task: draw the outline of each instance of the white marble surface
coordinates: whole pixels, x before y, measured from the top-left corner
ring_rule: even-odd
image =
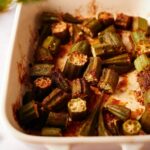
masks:
[[[12,28],[12,24],[14,17],[15,11],[15,7],[7,12],[3,13],[0,13],[0,75],[2,80],[5,76],[3,73],[3,65],[5,62],[5,57],[6,59],[8,52],[9,54],[8,43],[9,45],[10,36]],[[13,135],[8,135],[7,132],[2,130],[2,127],[0,130],[0,150],[47,150],[42,146],[38,146],[34,147],[33,145],[26,144],[14,138]],[[84,150],[82,149],[91,150],[89,149],[96,150],[119,150],[121,149],[120,146],[111,144],[105,145],[90,145],[90,146],[86,144],[87,145],[74,145],[72,148],[72,150]],[[142,150],[149,150],[149,147],[150,145],[146,144]],[[0,93],[3,86],[1,83],[1,79],[0,82]],[[0,100],[2,100],[1,98]]]

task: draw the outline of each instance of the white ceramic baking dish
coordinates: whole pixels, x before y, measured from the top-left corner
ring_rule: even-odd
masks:
[[[30,135],[25,134],[14,119],[13,111],[12,107],[21,96],[25,87],[19,82],[23,80],[26,73],[27,64],[30,59],[32,49],[34,49],[33,44],[35,40],[36,34],[35,30],[36,24],[36,18],[39,13],[46,10],[68,12],[79,15],[79,14],[86,15],[92,15],[96,12],[105,10],[115,13],[119,12],[123,12],[127,14],[134,15],[142,16],[148,19],[150,15],[150,8],[148,0],[108,0],[74,0],[55,0],[57,1],[50,0],[46,0],[32,4],[28,4],[24,5],[20,4],[17,5],[16,13],[14,23],[11,39],[9,52],[5,61],[4,66],[5,64],[4,71],[5,77],[3,80],[2,103],[0,106],[1,121],[4,127],[15,137],[22,141],[37,144],[41,144],[48,145],[52,149],[67,150],[73,144],[82,144],[109,143],[120,144],[124,150],[127,149],[139,149],[144,142],[150,142],[150,135],[142,136],[126,136],[92,137],[45,137]]]

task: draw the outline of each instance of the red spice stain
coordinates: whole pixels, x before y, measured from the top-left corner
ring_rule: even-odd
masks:
[[[120,92],[124,92],[126,90],[128,83],[128,79],[126,75],[124,75],[123,77],[122,75],[121,82],[120,80],[117,86],[117,90],[122,91]]]
[[[119,105],[120,103],[120,101],[116,99],[112,99],[111,102],[111,104],[114,104]]]
[[[138,116],[142,116],[140,115],[142,114],[144,110],[140,108],[136,110],[131,112],[131,119],[137,119]]]
[[[144,100],[143,95],[141,91],[134,91],[135,96],[137,101],[138,102],[142,105],[144,105]]]

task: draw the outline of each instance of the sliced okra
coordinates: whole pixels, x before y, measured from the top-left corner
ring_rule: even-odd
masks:
[[[53,53],[53,55],[58,53],[60,44],[61,43],[60,39],[54,36],[48,36],[44,41],[42,45],[42,47],[49,50],[52,55]]]
[[[76,99],[71,99],[68,103],[68,110],[70,115],[73,120],[80,120],[84,118],[87,112],[87,106],[86,101],[80,98],[74,98]]]
[[[52,72],[52,70],[54,66],[55,65],[47,64],[36,64],[32,66],[31,71],[31,77],[34,78],[41,77],[42,76],[46,76],[50,77]]]
[[[81,78],[83,79],[79,78],[81,79],[78,78],[72,81],[72,97],[75,98],[79,97],[86,98],[89,94],[90,91],[88,83],[84,80],[86,79]]]
[[[123,131],[124,135],[138,135],[141,129],[141,125],[139,121],[137,120],[132,120],[130,119],[126,121],[123,123]]]
[[[101,71],[101,62],[102,62],[100,58],[101,57],[90,57],[90,61],[88,66],[87,67],[86,71],[85,71],[83,76],[87,82],[93,83],[93,84],[98,82]]]
[[[43,127],[41,130],[41,135],[44,136],[62,136],[62,130],[60,128],[48,127]]]
[[[113,70],[114,69],[104,68],[102,72],[102,77],[101,75],[100,80],[98,84],[98,87],[103,90],[109,93],[114,93],[115,90],[118,83],[119,77],[118,73]]]
[[[89,18],[91,19],[87,19],[83,22],[82,27],[83,31],[88,35],[93,38],[94,37],[95,37],[102,28],[102,24],[95,18]]]
[[[68,77],[68,79],[73,79],[79,77],[81,75],[84,68],[88,60],[87,57],[87,55],[85,55],[76,51],[72,53],[71,53],[68,58],[64,67],[63,74],[64,72],[65,77]]]
[[[125,121],[125,120],[129,119],[131,114],[131,110],[124,106],[112,104],[110,104],[106,106],[106,109],[114,115],[116,116],[120,119]]]
[[[42,106],[47,110],[58,110],[65,106],[67,103],[69,98],[70,98],[69,94],[65,92],[58,88],[57,88],[53,90],[48,96],[44,98],[42,102]]]
[[[60,113],[53,112],[49,112],[48,117],[46,123],[47,126],[58,127],[66,128],[68,124],[69,115],[67,113],[59,112]]]
[[[54,85],[67,92],[69,92],[71,89],[69,82],[65,77],[64,79],[62,72],[60,70],[56,69],[55,68],[52,72],[52,80]]]
[[[35,62],[38,63],[52,63],[53,59],[53,58],[49,50],[42,47],[38,49],[37,50],[35,54]]]
[[[70,51],[71,51],[71,53],[76,51],[89,56],[91,55],[91,47],[88,41],[86,40],[82,40],[78,42],[73,45]]]
[[[121,29],[126,29],[126,30],[131,28],[132,22],[132,17],[129,16],[122,13],[118,14],[117,14],[116,18],[115,23],[116,28]]]

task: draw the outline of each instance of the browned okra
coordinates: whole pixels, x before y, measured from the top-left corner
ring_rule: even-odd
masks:
[[[70,92],[71,90],[70,84],[68,80],[65,78],[63,76],[62,72],[58,69],[54,69],[52,72],[52,76],[51,76],[54,87],[55,86],[67,92]]]
[[[114,18],[112,14],[108,12],[100,12],[98,15],[98,20],[101,21],[99,22],[103,24],[104,28],[109,26],[113,24],[114,22]]]
[[[117,14],[116,18],[115,23],[116,28],[121,29],[125,29],[126,30],[131,28],[132,22],[132,17],[129,16],[122,13],[118,13],[120,14]]]
[[[52,63],[53,59],[53,58],[49,50],[41,47],[42,48],[37,49],[37,50],[35,54],[35,62],[38,63]]]
[[[34,88],[35,98],[37,101],[42,101],[44,97],[48,95],[51,89],[50,90],[52,82],[50,78],[48,77],[40,77],[38,78],[35,80],[34,80],[33,84]]]
[[[73,79],[81,76],[83,70],[88,60],[87,55],[85,55],[76,51],[72,53],[71,53],[68,58],[64,67],[63,74],[64,72],[65,77],[67,77],[69,79]]]
[[[98,84],[98,87],[103,90],[109,93],[114,93],[115,90],[118,83],[119,77],[118,73],[113,70],[114,69],[104,68],[102,72],[102,77],[101,75],[100,80]]]
[[[75,99],[71,99],[68,103],[68,110],[70,115],[73,120],[81,120],[86,116],[87,112],[87,105],[85,100],[80,98],[73,98]]]
[[[60,128],[48,127],[43,127],[41,130],[41,135],[44,136],[62,136],[62,130]]]
[[[90,90],[89,85],[85,80],[84,78],[80,79],[82,78],[78,78],[72,81],[72,97],[75,98],[79,97],[84,98],[85,98],[90,94]]]
[[[107,106],[106,104],[106,109],[114,115],[120,119],[125,121],[125,120],[129,119],[131,114],[131,110],[126,107],[121,105],[109,104]]]
[[[49,112],[46,123],[47,126],[58,127],[66,128],[68,124],[69,115],[67,113],[59,112],[60,113],[53,112]]]
[[[100,58],[101,57],[90,57],[89,65],[87,67],[86,71],[85,71],[83,76],[87,82],[93,83],[94,84],[98,82],[100,74],[101,74],[101,62],[102,62]]]
[[[44,98],[42,102],[42,106],[47,110],[58,110],[65,106],[66,105],[67,105],[68,100],[70,97],[71,96],[67,93],[58,88],[57,88],[53,90],[48,96]]]

